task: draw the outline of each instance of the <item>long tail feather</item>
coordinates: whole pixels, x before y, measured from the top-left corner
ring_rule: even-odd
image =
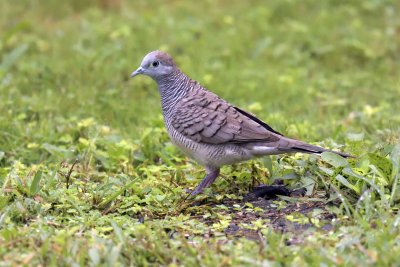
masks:
[[[337,151],[330,150],[325,148],[305,143],[297,140],[289,139],[289,146],[288,148],[295,151],[305,153],[320,154],[324,152],[330,152],[335,153],[343,157],[348,158],[353,158],[355,157],[349,154]]]

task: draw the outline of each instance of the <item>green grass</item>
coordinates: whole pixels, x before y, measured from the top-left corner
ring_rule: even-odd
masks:
[[[398,1],[235,1],[202,1],[196,4],[185,1],[120,1],[116,0],[82,1],[21,1],[17,4],[7,0],[0,3],[0,266],[28,265],[95,266],[157,265],[170,266],[368,266],[397,266],[400,251],[399,178],[400,154],[400,22]],[[156,84],[148,77],[129,79],[130,73],[137,68],[146,52],[161,49],[172,54],[183,71],[228,101],[252,112],[285,135],[357,155],[356,159],[345,160],[328,153],[321,158],[304,155],[265,158],[222,169],[222,176],[203,196],[183,202],[186,188],[193,188],[203,176],[202,168],[182,155],[169,141],[163,124]],[[319,217],[318,210],[307,214],[283,213],[286,219],[302,224],[311,223],[304,232],[289,228],[283,233],[273,227],[273,222],[261,216],[269,210],[258,210],[242,199],[252,185],[253,178],[266,184],[282,177],[289,188],[307,187],[307,196],[294,201],[325,201],[332,218]],[[260,216],[237,224],[256,233],[257,238],[228,235],[226,229],[243,211]],[[279,199],[274,202],[279,209],[290,204],[293,199]],[[323,225],[331,225],[331,230],[324,230]]]

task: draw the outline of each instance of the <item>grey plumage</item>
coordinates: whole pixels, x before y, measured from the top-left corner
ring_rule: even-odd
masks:
[[[298,152],[318,154],[330,150],[285,137],[254,116],[230,104],[213,93],[207,90],[197,82],[191,79],[178,69],[175,63],[169,55],[160,51],[153,51],[145,56],[140,66],[131,76],[142,74],[149,76],[157,82],[161,99],[162,109],[166,127],[172,142],[188,155],[206,168],[207,175],[191,194],[195,195],[199,193],[206,187],[212,184],[219,174],[219,170],[221,166],[248,160],[259,156]],[[350,155],[341,152],[331,151],[345,157]]]

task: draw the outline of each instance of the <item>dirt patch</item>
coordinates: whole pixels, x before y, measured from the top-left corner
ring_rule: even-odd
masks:
[[[253,192],[244,196],[242,200],[237,200],[227,199],[218,204],[213,204],[214,207],[222,204],[228,208],[220,213],[229,215],[232,219],[229,225],[225,230],[226,235],[237,237],[246,237],[250,239],[259,239],[260,235],[259,230],[254,226],[254,222],[262,218],[262,224],[271,227],[276,231],[289,233],[293,233],[293,238],[287,241],[288,244],[301,243],[305,232],[313,232],[306,230],[329,231],[334,228],[332,221],[336,216],[326,208],[330,205],[336,205],[332,203],[328,204],[325,196],[325,192],[317,192],[312,198],[302,196],[302,192],[290,192],[285,196],[265,196],[261,197]],[[212,225],[216,221],[204,219],[205,223]],[[251,229],[252,224],[255,229]]]

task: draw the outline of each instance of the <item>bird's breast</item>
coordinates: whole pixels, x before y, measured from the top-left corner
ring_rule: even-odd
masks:
[[[243,161],[253,158],[253,155],[249,151],[245,149],[240,146],[233,144],[211,144],[199,142],[196,142],[186,137],[179,132],[174,129],[171,125],[167,125],[167,130],[169,135],[172,142],[177,146],[187,155],[195,160],[200,164],[204,166],[211,166],[218,167]]]

